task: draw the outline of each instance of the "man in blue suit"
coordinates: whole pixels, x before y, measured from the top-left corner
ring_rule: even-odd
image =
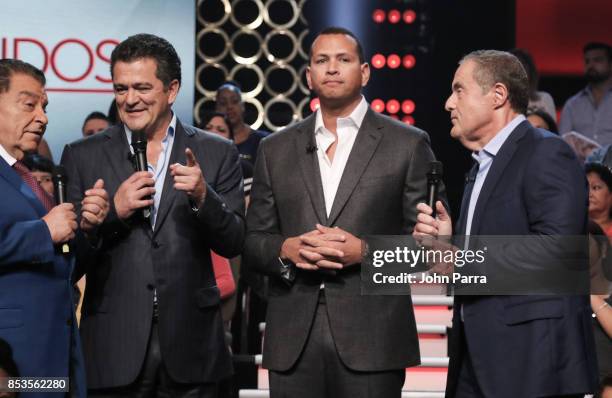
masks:
[[[460,216],[455,229],[461,235],[585,235],[587,220],[587,185],[581,166],[569,146],[556,136],[546,131],[533,128],[524,117],[528,101],[528,84],[526,74],[519,61],[510,53],[483,49],[463,57],[454,76],[451,95],[445,104],[452,121],[451,135],[472,152],[475,163],[465,188]],[[446,396],[460,398],[471,397],[520,398],[541,397],[580,397],[595,390],[597,381],[594,346],[591,328],[588,296],[518,296],[456,296],[455,300]],[[414,235],[449,236],[452,232],[451,220],[441,203],[437,203],[437,218],[431,218],[432,209],[422,203],[417,206],[420,212]]]
[[[41,71],[29,64],[18,60],[2,59],[0,63],[0,190],[2,197],[0,208],[0,335],[11,347],[20,377],[69,377],[70,397],[84,397],[86,392],[82,358],[72,297],[72,280],[73,261],[70,254],[62,254],[61,246],[76,236],[77,228],[76,215],[72,204],[67,203],[54,206],[53,198],[47,195],[21,161],[25,153],[35,151],[44,133],[48,121],[45,112],[47,97],[44,90],[45,78]],[[85,196],[82,214],[81,230],[86,233],[102,222],[108,210],[108,201],[101,179]],[[21,394],[22,397],[36,397],[37,393]],[[44,397],[55,396],[44,392]],[[67,394],[57,393],[58,398]]]

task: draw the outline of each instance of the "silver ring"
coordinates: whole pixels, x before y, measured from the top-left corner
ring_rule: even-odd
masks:
[[[297,113],[296,107],[294,103],[283,95],[279,95],[269,100],[266,104],[264,108],[265,119],[266,125],[272,127],[276,131],[277,131],[300,119]],[[292,120],[286,125],[280,126],[273,124],[270,120],[268,116],[268,112],[271,106],[272,106],[278,103],[283,103],[289,105],[292,111]]]
[[[231,12],[230,19],[235,26],[239,28],[254,29],[258,28],[262,24],[264,19],[263,14],[265,13],[264,6],[261,0],[250,0],[255,3],[258,9],[257,15],[256,19],[249,23],[244,25],[239,21],[235,18],[235,12]],[[247,1],[245,0],[232,0],[232,9],[235,10],[238,3],[242,1]]]
[[[257,117],[256,121],[252,124],[250,125],[252,129],[257,129],[263,124],[264,118],[264,108],[260,101],[255,98],[247,98],[242,102],[251,104],[256,108],[257,112]]]
[[[224,75],[223,81],[227,81],[228,72],[226,67],[224,65],[217,63],[211,64],[203,63],[198,66],[196,70],[196,77],[195,82],[196,88],[199,92],[208,97],[214,97],[216,94],[216,90],[209,90],[205,89],[201,83],[201,79],[199,77],[204,71],[204,69],[209,68],[214,68],[218,69],[222,71]]]
[[[267,24],[271,26],[273,29],[280,30],[289,28],[293,26],[297,21],[300,15],[300,11],[295,1],[293,0],[268,0],[265,5],[263,17]],[[285,1],[289,3],[293,11],[293,15],[289,22],[282,24],[277,24],[272,21],[269,14],[269,9],[271,4],[276,1]]]
[[[262,71],[258,65],[254,64],[238,64],[232,69],[229,75],[229,80],[236,80],[235,77],[236,73],[242,69],[249,69],[254,71],[257,75],[258,79],[257,86],[252,90],[247,92],[243,91],[241,95],[245,98],[253,98],[257,96],[263,90],[264,86],[263,79],[264,81],[264,75]]]
[[[196,49],[197,53],[205,62],[210,63],[216,63],[222,59],[226,56],[231,46],[228,35],[222,30],[218,28],[214,27],[208,27],[198,32],[196,39],[196,43],[199,43],[204,35],[210,33],[214,33],[219,35],[223,38],[225,42],[225,46],[223,51],[219,55],[212,57],[205,55],[202,51],[199,45],[196,45]]]
[[[264,75],[264,87],[272,97],[276,96],[283,95],[288,97],[295,91],[298,85],[298,78],[297,74],[292,66],[287,64],[272,64],[266,71]],[[283,92],[278,92],[272,89],[268,83],[270,79],[270,74],[277,70],[285,70],[290,73],[292,82],[290,87],[287,91]]]
[[[231,45],[230,52],[231,56],[237,63],[242,64],[253,64],[261,57],[262,49],[262,40],[261,36],[257,31],[245,29],[243,28],[233,34],[230,40]],[[256,38],[258,42],[258,48],[256,54],[250,57],[244,57],[236,53],[234,45],[235,40],[242,35],[248,35],[252,36]]]
[[[305,16],[303,12],[303,7],[306,0],[300,0],[298,4],[299,14],[299,18],[302,23],[306,26],[310,25],[309,24],[305,17]]]
[[[200,23],[204,26],[211,28],[217,27],[223,24],[229,18],[232,13],[232,9],[228,0],[220,0],[224,7],[224,16],[220,20],[216,21],[211,21],[205,20],[201,14],[197,11],[197,18]],[[197,9],[201,6],[204,0],[197,0]]]
[[[303,94],[310,96],[311,92],[308,86],[304,84],[303,80],[301,79],[306,79],[305,74],[306,76],[306,70],[308,66],[308,64],[304,64],[300,69],[298,73],[298,79],[297,79],[299,87]]]
[[[213,97],[201,97],[196,103],[194,107],[194,121],[195,119],[197,125],[200,125],[202,121],[200,118],[200,109],[205,103],[210,102],[215,102],[215,98]]]
[[[274,63],[285,63],[290,62],[294,58],[297,53],[298,49],[298,45],[296,37],[294,33],[289,30],[274,30],[269,32],[264,39],[263,50],[269,62]],[[274,35],[279,35],[286,36],[290,38],[292,42],[291,49],[292,47],[291,53],[285,58],[278,58],[273,54],[269,51],[268,44],[271,39]]]
[[[299,34],[297,39],[298,41],[298,51],[301,56],[306,60],[309,61],[308,56],[303,47],[303,40],[309,32],[309,29],[305,29]]]
[[[298,105],[298,111],[299,109],[301,119],[303,119],[307,117],[308,116],[304,114],[303,110],[305,105],[308,105],[308,109],[310,109],[310,102],[312,99],[308,96],[307,96],[303,98]]]

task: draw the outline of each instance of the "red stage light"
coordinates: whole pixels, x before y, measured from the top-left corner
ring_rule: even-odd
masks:
[[[410,125],[414,125],[415,121],[413,117],[409,115],[405,116],[402,119],[403,122]]]
[[[390,23],[395,24],[399,22],[401,18],[401,15],[399,11],[395,9],[391,10],[390,10],[388,14],[388,19]]]
[[[399,120],[399,119],[398,115],[394,114],[390,114],[392,115],[387,115],[393,119],[398,120]]]
[[[310,101],[310,108],[312,112],[315,112],[320,106],[320,102],[318,97],[314,98]]]
[[[407,69],[410,69],[414,67],[416,62],[416,58],[411,54],[410,54],[403,56],[402,61],[403,66]]]
[[[372,56],[371,62],[373,67],[377,69],[383,68],[384,67],[386,63],[386,59],[384,55],[380,54],[374,54],[376,55]]]
[[[400,104],[398,100],[394,99],[390,99],[392,100],[388,100],[386,104],[386,109],[389,114],[394,114],[398,112],[400,108]]]
[[[394,69],[398,68],[399,67],[401,62],[400,57],[396,54],[392,54],[387,57],[387,64],[389,68]]]
[[[379,113],[383,112],[385,108],[385,102],[380,99],[374,99],[371,103],[371,108],[375,111]]]
[[[382,23],[385,21],[386,15],[384,10],[380,9],[375,9],[372,15],[373,19],[375,23]]]
[[[415,105],[414,101],[410,100],[411,99],[407,99],[403,101],[401,107],[403,113],[405,114],[409,114],[413,113],[415,109]]]
[[[416,15],[415,11],[414,11],[410,9],[404,11],[402,16],[405,23],[408,24],[412,24],[416,19]]]

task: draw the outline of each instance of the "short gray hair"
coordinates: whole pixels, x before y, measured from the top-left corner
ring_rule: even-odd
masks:
[[[479,50],[470,53],[462,58],[459,63],[460,65],[467,61],[473,61],[476,65],[473,75],[474,80],[479,84],[483,91],[487,91],[497,83],[503,84],[508,89],[508,99],[511,105],[512,109],[521,114],[525,114],[528,108],[529,96],[529,83],[526,71],[518,58],[509,52],[494,50]]]

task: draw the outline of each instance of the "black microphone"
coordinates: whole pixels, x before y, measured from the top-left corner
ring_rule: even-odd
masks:
[[[308,145],[305,149],[307,154],[311,154],[317,151],[317,146],[313,143],[312,142],[308,144]]]
[[[433,209],[432,217],[436,218],[436,207],[435,205],[438,199],[439,185],[442,179],[443,173],[443,164],[438,161],[431,161],[430,164],[430,169],[427,175],[427,204]]]
[[[146,136],[144,132],[132,132],[131,146],[132,146],[134,153],[134,162],[136,171],[148,171],[148,166],[146,154],[147,141]],[[150,219],[151,213],[150,207],[146,207],[142,209],[142,214],[145,219]],[[145,200],[150,199],[150,196],[145,198]]]
[[[55,200],[57,204],[61,204],[67,202],[66,198],[67,198],[66,192],[67,186],[67,177],[65,167],[58,165],[53,168],[52,179],[54,187],[54,192]],[[68,243],[64,243],[62,246],[62,253],[66,254],[70,253],[70,249]]]

